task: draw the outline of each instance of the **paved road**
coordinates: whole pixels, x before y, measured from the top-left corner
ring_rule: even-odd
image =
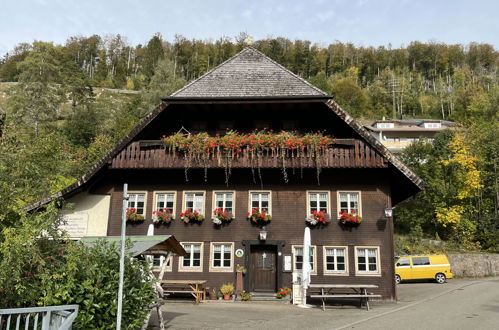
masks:
[[[499,329],[499,278],[487,278],[489,279],[470,280],[466,279],[450,280],[448,284],[441,285],[433,283],[418,283],[402,284],[398,286],[399,301],[395,303],[373,303],[370,311],[352,306],[330,306],[324,313],[320,308],[303,309],[290,305],[278,303],[246,302],[226,303],[206,303],[197,306],[191,303],[170,303],[164,307],[169,329],[237,329],[241,328],[256,329],[439,329]]]

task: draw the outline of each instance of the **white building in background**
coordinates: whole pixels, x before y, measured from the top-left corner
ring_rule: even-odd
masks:
[[[398,153],[400,152],[413,142],[421,139],[432,140],[436,134],[444,130],[456,127],[458,124],[450,121],[430,119],[383,119],[364,126],[370,133],[393,153]]]

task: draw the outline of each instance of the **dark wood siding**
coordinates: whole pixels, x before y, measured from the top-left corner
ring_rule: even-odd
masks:
[[[380,285],[378,292],[386,299],[395,299],[393,261],[393,247],[392,222],[384,217],[384,207],[391,205],[390,196],[389,169],[324,169],[321,175],[321,185],[317,185],[315,169],[297,170],[287,184],[283,183],[281,170],[275,169],[262,170],[263,184],[254,184],[250,169],[234,169],[229,186],[224,186],[224,170],[208,170],[208,182],[204,182],[204,172],[200,170],[191,170],[189,177],[189,182],[185,182],[184,170],[111,170],[106,178],[100,185],[104,186],[112,182],[114,186],[111,199],[111,208],[108,235],[120,235],[120,218],[122,195],[122,184],[127,181],[130,190],[147,191],[147,200],[146,221],[141,224],[127,224],[127,234],[146,234],[148,226],[151,222],[154,191],[176,191],[177,195],[175,220],[169,225],[163,225],[156,228],[155,234],[173,234],[180,242],[204,242],[203,272],[178,272],[178,258],[174,258],[173,271],[166,274],[170,278],[206,279],[210,287],[218,287],[224,282],[235,282],[235,273],[209,272],[210,242],[235,242],[235,249],[243,249],[242,240],[257,240],[260,228],[246,219],[246,215],[250,190],[272,190],[272,222],[267,226],[268,234],[267,241],[285,241],[281,254],[292,254],[291,245],[302,245],[306,214],[306,190],[325,190],[330,191],[332,222],[321,228],[312,228],[312,244],[317,246],[317,275],[312,276],[312,283],[368,283]],[[363,223],[358,227],[346,228],[339,225],[337,219],[337,192],[344,190],[361,191],[361,196]],[[236,190],[236,201],[235,205],[236,219],[228,225],[220,227],[215,226],[211,220],[213,190]],[[381,276],[355,276],[354,246],[379,246],[381,258]],[[349,276],[323,276],[323,249],[324,245],[348,246]],[[179,214],[182,210],[183,191],[200,190],[206,191],[205,200],[205,220],[200,224],[186,224],[181,221]],[[282,273],[280,285],[291,286],[291,273]],[[245,258],[234,257],[235,264],[244,264]]]

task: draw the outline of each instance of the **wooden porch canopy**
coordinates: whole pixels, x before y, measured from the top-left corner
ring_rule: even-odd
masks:
[[[138,235],[136,236],[127,236],[126,238],[131,240],[133,245],[130,251],[134,257],[140,255],[165,255],[169,252],[172,252],[180,256],[185,256],[186,252],[173,235],[160,235],[150,236]],[[87,246],[93,246],[100,240],[112,243],[118,243],[122,240],[120,236],[89,236],[81,239],[80,242]]]

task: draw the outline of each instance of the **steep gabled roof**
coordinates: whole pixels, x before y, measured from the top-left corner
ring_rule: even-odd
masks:
[[[277,63],[253,47],[246,47],[239,53],[173,94],[166,99],[189,99],[254,98],[309,98],[328,97],[327,94]]]

